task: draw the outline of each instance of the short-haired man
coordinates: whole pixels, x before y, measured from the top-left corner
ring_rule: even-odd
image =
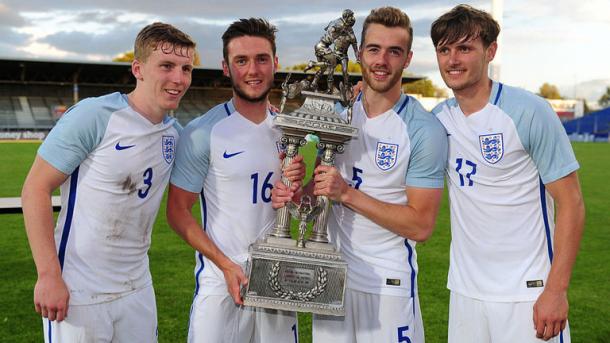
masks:
[[[150,246],[152,226],[171,172],[180,126],[166,113],[177,108],[181,98],[190,86],[195,44],[189,36],[168,24],[154,23],[142,29],[136,38],[132,71],[136,79],[136,88],[129,94],[114,93],[81,101],[66,112],[42,144],[23,187],[22,195],[25,224],[38,274],[34,295],[35,310],[43,315],[45,342],[99,342],[106,341],[135,342],[155,342],[157,333],[156,307],[147,253]],[[59,185],[63,205],[54,231],[50,195]]]
[[[217,106],[193,121],[185,128],[177,153],[176,164],[171,177],[167,213],[170,224],[181,237],[197,250],[195,271],[196,285],[189,326],[189,342],[296,342],[297,336],[296,314],[292,312],[259,309],[241,306],[240,287],[248,282],[243,270],[248,256],[248,247],[267,232],[274,224],[274,212],[270,204],[272,183],[279,179],[282,172],[278,158],[281,132],[271,124],[274,114],[268,110],[268,97],[278,64],[275,42],[275,27],[263,19],[251,18],[233,22],[223,35],[223,71],[231,80],[233,88],[233,99]],[[285,171],[285,175],[295,181],[303,179],[304,167],[299,156]],[[202,226],[192,216],[191,209],[199,197],[201,202]],[[296,181],[293,190],[300,186]]]
[[[324,195],[335,201],[329,221],[329,235],[348,263],[348,270],[345,300],[345,317],[315,315],[313,321],[313,342],[424,342],[424,332],[417,294],[417,268],[415,242],[426,240],[432,233],[441,198],[447,149],[446,134],[441,124],[413,98],[402,94],[401,87],[402,72],[411,62],[412,28],[408,16],[400,10],[392,7],[373,9],[364,22],[359,55],[364,80],[362,91],[354,105],[352,125],[359,129],[358,135],[347,144],[344,153],[336,156],[336,167],[318,166],[315,170],[313,191],[315,195]],[[274,207],[280,207],[293,196],[293,192],[282,192],[281,185],[274,193]]]
[[[439,104],[433,111],[446,128],[450,146],[447,169],[451,210],[451,227],[452,235],[448,287],[451,291],[449,322],[449,342],[538,342],[542,339],[557,342],[569,342],[567,290],[584,225],[584,206],[576,171],[579,167],[566,134],[557,116],[547,102],[534,94],[493,81],[488,76],[488,67],[496,52],[499,26],[489,14],[465,5],[459,5],[440,17],[432,24],[431,33],[441,75],[456,97]],[[553,200],[557,205],[557,222],[555,227]]]

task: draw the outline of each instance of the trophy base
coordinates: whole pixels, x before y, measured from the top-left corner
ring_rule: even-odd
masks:
[[[347,264],[330,244],[313,244],[308,242],[306,248],[295,247],[295,240],[268,237],[266,242],[253,244],[250,249],[247,271],[249,282],[243,292],[244,305],[282,310],[305,312],[337,316],[344,316],[344,299]]]

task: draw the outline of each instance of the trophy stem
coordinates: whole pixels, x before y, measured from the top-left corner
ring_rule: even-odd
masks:
[[[314,222],[312,230],[312,234],[308,241],[322,243],[328,243],[327,224],[331,206],[331,201],[325,196],[317,196],[317,203],[319,204],[324,203],[324,207]],[[317,147],[324,150],[321,159],[321,165],[328,166],[333,166],[336,154],[343,152],[343,144],[320,142]]]
[[[291,238],[290,231],[290,214],[288,208],[285,206],[277,210],[276,215],[276,224],[270,235],[271,236],[279,238]],[[280,141],[286,148],[286,155],[282,162],[282,170],[290,164],[298,152],[298,148],[307,142],[302,138],[293,136],[283,135]],[[293,183],[282,175],[281,179],[283,184],[289,187]]]

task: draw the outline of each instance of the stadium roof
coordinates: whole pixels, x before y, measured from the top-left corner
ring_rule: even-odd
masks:
[[[0,83],[67,85],[76,83],[80,85],[103,86],[114,86],[118,85],[129,86],[136,85],[130,70],[130,63],[124,62],[112,62],[66,61],[30,59],[0,59]],[[193,71],[193,80],[190,88],[231,87],[229,79],[223,75],[222,69],[215,69],[196,67]],[[278,71],[275,76],[274,87],[280,88],[288,73],[292,73],[291,80],[301,80],[312,73],[306,74],[300,71]],[[413,82],[424,78],[423,76],[403,76],[403,83]],[[349,79],[354,83],[362,79],[360,74],[352,74]]]

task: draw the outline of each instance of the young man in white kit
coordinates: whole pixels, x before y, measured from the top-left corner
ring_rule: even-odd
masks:
[[[449,342],[539,342],[543,339],[555,342],[571,342],[567,320],[568,309],[567,290],[584,225],[584,206],[576,171],[579,167],[566,134],[556,114],[545,100],[529,92],[493,81],[488,76],[488,67],[495,55],[500,27],[489,14],[465,5],[459,5],[432,23],[431,33],[441,75],[456,97],[439,104],[433,111],[446,128],[449,141],[447,175],[451,208],[451,227],[452,235],[448,287],[451,291],[449,322]],[[556,227],[554,223],[554,200],[557,206]]]
[[[233,99],[217,106],[187,125],[177,152],[176,164],[171,177],[167,213],[170,224],[183,239],[196,249],[196,288],[191,311],[188,342],[297,342],[297,321],[295,312],[267,310],[243,306],[239,288],[248,282],[243,270],[247,261],[249,245],[265,235],[275,222],[275,213],[270,205],[272,184],[281,177],[279,154],[280,130],[273,127],[274,113],[269,111],[268,96],[278,64],[275,42],[276,28],[263,19],[249,18],[233,22],[223,35],[223,71],[231,80],[233,87]],[[294,181],[300,181],[305,173],[300,155],[285,171],[285,175]],[[191,209],[199,197],[201,201],[202,225],[191,215]],[[299,183],[295,182],[293,189],[299,188]]]
[[[313,342],[424,342],[424,332],[417,294],[417,265],[415,248],[416,242],[426,240],[432,233],[441,198],[447,150],[446,134],[441,124],[413,98],[402,94],[401,85],[402,72],[409,65],[411,58],[412,28],[408,16],[397,8],[385,7],[372,10],[364,22],[359,56],[364,80],[362,91],[354,105],[352,125],[358,128],[358,135],[345,146],[345,152],[336,156],[336,167],[318,166],[315,170],[313,194],[327,196],[335,202],[329,222],[329,236],[349,264],[345,300],[345,317],[315,315],[313,319]],[[280,207],[294,195],[279,186],[274,192],[274,207]]]
[[[38,274],[34,295],[35,310],[43,315],[44,342],[155,342],[157,338],[157,323],[155,297],[147,257],[152,228],[162,196],[169,179],[180,129],[175,119],[168,116],[167,112],[177,108],[181,98],[190,86],[195,44],[189,36],[169,24],[155,23],[144,27],[136,37],[132,72],[136,79],[136,88],[129,94],[114,93],[81,101],[66,112],[42,144],[23,187],[22,196],[25,224]],[[63,205],[54,231],[50,195],[59,185]]]

